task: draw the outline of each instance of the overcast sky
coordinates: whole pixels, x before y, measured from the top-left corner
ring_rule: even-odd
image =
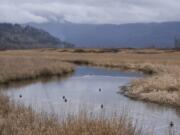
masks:
[[[56,21],[54,22],[61,22],[66,21],[76,23],[83,23],[106,24],[120,24],[124,23],[145,22],[153,22],[176,21],[180,21],[180,0],[0,0],[0,22],[24,23],[31,22],[35,22],[39,23]]]

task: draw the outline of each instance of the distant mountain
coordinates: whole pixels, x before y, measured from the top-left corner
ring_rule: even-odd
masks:
[[[132,47],[136,48],[153,47],[165,48],[166,47],[174,47],[174,41],[175,37],[180,38],[180,22],[176,22],[154,23],[137,23],[131,24],[113,25],[107,24],[103,25],[87,24],[76,24],[70,23],[66,22],[68,23],[50,23],[34,24],[30,24],[33,26],[39,28],[41,28],[49,32],[53,35],[61,38],[66,41],[71,43],[76,44],[77,47],[114,47],[118,48],[123,47]]]
[[[0,49],[21,49],[40,48],[53,48],[66,47],[70,47],[73,45],[65,42],[63,42],[59,39],[51,35],[47,32],[43,30],[31,27],[32,26],[23,26],[16,24],[11,24],[4,23],[0,24]]]

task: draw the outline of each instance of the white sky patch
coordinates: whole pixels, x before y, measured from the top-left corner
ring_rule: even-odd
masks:
[[[31,22],[41,23],[44,22],[53,22],[51,21],[59,22],[66,21],[74,23],[112,24],[134,23],[139,22],[152,22],[175,21],[180,21],[180,0],[0,0],[0,22],[24,23]]]

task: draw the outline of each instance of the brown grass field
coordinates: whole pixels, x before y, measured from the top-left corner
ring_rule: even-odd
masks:
[[[93,117],[88,115],[86,111],[81,111],[83,112],[78,115],[73,115],[69,117],[61,122],[58,121],[55,116],[50,116],[44,113],[40,114],[36,114],[31,108],[26,108],[22,106],[13,104],[14,103],[9,102],[8,98],[3,96],[0,96],[0,134],[3,135],[142,135],[143,133],[139,130],[138,130],[127,120],[125,116],[120,117],[122,118],[117,119],[113,118],[108,120],[100,116],[97,116]]]
[[[124,70],[139,71],[144,72],[150,76],[137,80],[133,82],[128,86],[123,88],[124,90],[124,94],[130,97],[137,99],[144,100],[161,104],[167,104],[175,106],[180,106],[180,51],[171,50],[139,49],[120,49],[116,50],[112,49],[52,49],[36,49],[38,50],[14,51],[4,51],[0,52],[0,61],[4,61],[3,62],[0,67],[0,82],[4,82],[18,78],[21,79],[34,77],[43,75],[44,74],[52,74],[52,75],[60,73],[61,75],[61,70],[57,69],[62,69],[61,66],[66,70],[72,70],[72,64],[68,63],[83,64],[94,66],[100,66],[112,68],[116,68],[120,70]]]
[[[128,86],[123,87],[123,94],[132,98],[162,104],[166,104],[178,107],[180,107],[180,51],[171,50],[139,49],[38,49],[34,50],[0,51],[0,84],[10,84],[17,81],[36,79],[40,77],[61,76],[73,72],[75,64],[84,64],[92,66],[100,66],[110,68],[115,68],[120,70],[139,71],[148,75],[143,78],[134,81]],[[31,110],[23,107],[20,107],[8,102],[8,98],[1,96],[0,101],[1,103],[0,108],[0,133],[3,134],[62,134],[69,135],[73,134],[94,135],[127,135],[142,134],[136,132],[134,127],[124,120],[119,121],[109,120],[81,118],[82,117],[75,116],[70,119],[63,122],[64,123],[59,123],[53,119],[49,119],[46,117],[42,118]]]

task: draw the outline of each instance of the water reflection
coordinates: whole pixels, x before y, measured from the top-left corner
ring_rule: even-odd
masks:
[[[50,76],[46,78],[42,77],[35,79],[25,80],[10,82],[12,83],[2,84],[0,86],[0,90],[5,90],[13,88],[14,89],[18,89],[24,87],[28,85],[31,85],[36,83],[40,83],[44,84],[57,81],[58,82],[62,80],[65,80],[73,75],[74,74],[73,72],[68,74],[63,76],[64,77],[52,76],[52,77]]]

